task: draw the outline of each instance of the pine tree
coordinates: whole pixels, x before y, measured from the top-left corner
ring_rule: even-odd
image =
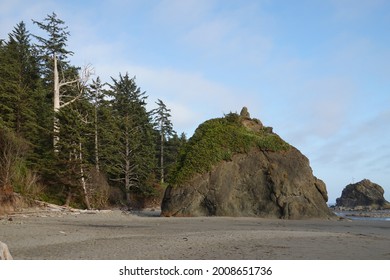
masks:
[[[93,131],[93,121],[91,117],[93,109],[91,104],[86,99],[81,99],[65,108],[59,112],[58,117],[61,127],[58,144],[57,163],[57,174],[59,174],[58,181],[68,188],[68,195],[66,203],[68,205],[73,194],[80,194],[87,208],[90,209],[91,207],[89,200],[89,190],[86,183],[88,178],[87,174],[91,165],[88,159],[91,152],[88,146],[92,139]]]
[[[16,123],[15,131],[31,141],[37,137],[38,129],[37,120],[37,112],[41,109],[37,101],[40,101],[40,81],[37,60],[33,55],[34,52],[30,43],[30,33],[25,29],[25,25],[22,21],[16,27],[12,34],[10,34],[9,47],[15,50],[17,77],[18,83],[17,87],[19,92],[17,106],[15,111],[16,115]]]
[[[38,78],[36,65],[33,59],[29,36],[24,23],[20,22],[9,36],[8,42],[2,48],[0,56],[1,63],[0,74],[1,80],[0,89],[2,100],[1,104],[2,110],[2,119],[7,126],[23,136],[34,131],[35,118],[35,113],[33,109],[34,99],[37,86],[37,82]]]
[[[33,35],[41,44],[37,46],[40,50],[42,55],[42,59],[48,71],[46,71],[46,77],[50,77],[50,85],[52,80],[53,92],[53,109],[54,113],[53,126],[53,146],[55,151],[58,152],[56,147],[59,140],[58,138],[60,127],[57,115],[61,109],[69,105],[74,102],[82,96],[85,86],[92,72],[90,67],[85,67],[79,76],[74,67],[70,67],[68,62],[66,60],[69,55],[73,55],[73,52],[66,50],[68,37],[70,34],[67,30],[68,26],[64,26],[65,22],[58,18],[54,11],[52,14],[47,16],[43,22],[33,21],[37,26],[48,33],[48,39],[39,36]],[[61,91],[61,88],[67,86],[73,86],[77,88],[77,91],[71,91],[75,94],[73,96]],[[60,79],[60,73],[62,77]]]
[[[110,129],[115,138],[111,144],[115,152],[110,155],[105,155],[107,160],[111,162],[109,173],[112,179],[122,183],[126,196],[126,202],[130,206],[130,196],[131,192],[148,193],[150,176],[153,172],[155,164],[154,159],[153,130],[149,114],[146,109],[146,101],[147,97],[145,92],[141,92],[140,88],[135,84],[135,78],[130,79],[127,73],[124,77],[120,73],[119,80],[112,78],[113,84],[111,85],[112,101],[112,112],[115,119],[115,125]]]
[[[0,46],[0,128],[15,128],[15,122],[14,105],[16,102],[16,97],[13,93],[15,85],[12,81],[14,77],[15,72],[13,68],[14,63],[14,59],[10,53],[6,45],[3,42]]]
[[[178,162],[179,157],[181,149],[184,147],[187,142],[187,138],[184,132],[179,137],[176,133],[171,137],[170,137],[166,143],[166,146],[164,160],[164,164],[166,172],[165,177],[166,177],[168,182],[169,182],[173,179],[174,180],[172,171],[174,171],[175,167],[175,166]]]
[[[43,94],[39,72],[38,62],[35,51],[30,42],[30,33],[26,30],[24,22],[20,22],[9,35],[8,41],[3,44],[0,48],[0,110],[0,126],[8,127],[27,140],[31,145],[33,149],[29,156],[30,161],[36,162],[35,158],[38,158],[36,152],[42,137],[42,124],[39,120],[40,116],[45,109],[45,105],[42,101]]]
[[[155,126],[159,134],[159,138],[160,152],[159,156],[160,162],[160,181],[163,185],[165,179],[164,164],[164,149],[165,143],[169,137],[175,134],[172,123],[170,119],[171,116],[170,113],[171,110],[167,108],[165,104],[159,99],[156,103],[159,107],[153,110]]]
[[[94,133],[93,131],[94,137],[94,158],[95,168],[98,173],[100,172],[100,162],[99,158],[100,142],[99,144],[100,138],[100,127],[101,127],[100,123],[99,114],[105,102],[104,99],[105,95],[105,91],[103,89],[103,84],[98,76],[97,79],[92,81],[92,83],[88,91],[88,98],[93,107],[93,117]]]

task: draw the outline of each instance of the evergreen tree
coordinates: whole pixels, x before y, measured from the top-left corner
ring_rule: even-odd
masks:
[[[176,161],[179,148],[184,141],[174,133],[170,117],[170,111],[160,99],[157,103],[158,108],[149,113],[146,109],[147,95],[136,85],[135,78],[120,74],[118,79],[112,78],[112,82],[106,90],[99,77],[88,87],[86,82],[91,74],[90,68],[80,69],[70,65],[68,59],[73,53],[67,49],[68,32],[64,22],[53,13],[40,22],[32,21],[45,32],[44,36],[32,36],[38,41],[37,45],[31,45],[30,36],[24,23],[20,22],[5,40],[0,40],[0,130],[9,132],[23,143],[23,152],[32,150],[13,166],[29,170],[39,170],[41,182],[51,187],[46,189],[46,196],[58,203],[66,201],[68,205],[71,198],[76,196],[83,201],[87,208],[94,207],[90,201],[92,191],[98,192],[92,185],[99,181],[105,189],[109,189],[105,176],[116,186],[120,187],[126,195],[126,201],[129,205],[132,193],[141,198],[153,194],[157,176],[163,183],[169,172],[169,166]],[[156,153],[157,148],[160,165],[158,169]],[[157,169],[161,175],[156,174]]]
[[[45,109],[45,104],[42,104],[42,90],[37,59],[33,48],[30,42],[30,33],[26,30],[24,22],[20,22],[9,35],[8,41],[0,49],[0,96],[1,100],[0,105],[0,123],[15,131],[19,135],[23,137],[31,143],[35,150],[39,145],[42,129],[38,119],[41,111]],[[30,156],[34,157],[31,153]]]
[[[140,88],[135,84],[135,78],[130,79],[127,73],[124,77],[120,73],[119,80],[112,78],[113,84],[111,85],[112,103],[112,112],[115,119],[115,125],[111,129],[112,141],[112,149],[116,151],[109,155],[105,154],[106,160],[110,161],[109,173],[112,179],[121,182],[125,192],[127,204],[130,204],[130,196],[131,192],[146,193],[150,192],[151,179],[150,177],[155,166],[154,157],[154,152],[153,129],[149,114],[146,109],[146,101],[147,97],[145,92],[141,92]]]
[[[92,119],[90,119],[92,109],[92,105],[85,100],[78,100],[65,108],[59,112],[58,117],[62,128],[60,131],[61,135],[59,137],[57,159],[57,174],[60,175],[58,179],[68,190],[68,195],[66,203],[68,205],[73,194],[80,194],[87,208],[91,208],[89,200],[89,191],[86,185],[87,177],[87,173],[91,165],[88,161],[88,157],[91,152],[88,148],[88,144],[92,141]]]
[[[99,157],[100,151],[99,153],[100,147],[100,132],[102,125],[100,122],[99,114],[103,107],[105,102],[104,98],[105,96],[105,92],[103,89],[103,84],[98,76],[97,79],[92,81],[92,83],[88,91],[88,98],[93,107],[93,123],[94,129],[93,133],[94,137],[94,143],[93,147],[94,153],[94,160],[96,172],[100,172],[100,162]]]
[[[155,126],[159,134],[159,139],[160,151],[159,155],[160,163],[160,181],[163,185],[165,179],[164,162],[164,149],[165,143],[169,137],[175,134],[172,123],[170,119],[171,116],[170,113],[171,110],[167,108],[165,104],[159,98],[157,103],[158,107],[153,111],[154,117]]]
[[[73,52],[66,50],[68,37],[70,34],[67,30],[68,26],[64,26],[65,22],[58,18],[56,14],[53,13],[45,18],[43,22],[32,21],[48,34],[48,38],[44,38],[36,35],[34,37],[39,41],[40,45],[37,46],[41,53],[45,71],[44,72],[48,82],[48,85],[53,85],[53,109],[54,113],[53,124],[53,142],[54,150],[58,152],[57,146],[60,127],[57,115],[61,108],[63,108],[69,105],[79,99],[83,93],[85,85],[91,74],[91,70],[87,67],[82,71],[82,75],[79,76],[75,68],[70,66],[66,60],[68,56],[73,54]],[[72,90],[73,95],[68,94],[70,90],[61,91],[61,88],[65,87],[74,86],[78,91]]]
[[[166,169],[166,176],[164,177],[168,178],[168,182],[171,178],[172,180],[171,172],[175,165],[178,161],[180,151],[182,148],[187,142],[187,138],[184,132],[179,137],[176,133],[171,137],[170,137],[166,143],[166,146],[164,160],[164,165]]]
[[[47,32],[49,37],[46,39],[42,37],[38,36],[34,36],[41,44],[40,46],[42,53],[45,57],[48,64],[52,64],[50,61],[56,57],[60,62],[65,62],[69,55],[73,55],[73,52],[66,50],[68,37],[71,34],[67,31],[68,27],[64,26],[65,22],[57,17],[57,15],[53,12],[52,14],[47,16],[44,20],[44,22],[40,22],[33,20],[33,23],[38,25],[38,27]]]
[[[15,72],[13,68],[13,64],[14,60],[9,51],[9,50],[3,42],[0,46],[0,128],[15,128],[15,122],[14,105],[16,102],[16,96],[12,93],[15,86],[13,82],[12,82]]]

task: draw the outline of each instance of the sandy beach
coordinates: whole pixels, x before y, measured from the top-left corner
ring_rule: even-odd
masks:
[[[17,215],[10,217],[3,216],[0,221],[0,241],[6,242],[14,259],[34,260],[49,259],[75,260],[80,259],[120,260],[129,259],[241,259],[297,260],[301,259],[344,260],[365,260],[390,259],[390,221],[359,221],[346,219],[334,220],[275,220],[255,218],[216,217],[174,218],[159,217],[157,212],[126,213],[118,210],[98,213],[58,213],[54,215],[41,214]]]

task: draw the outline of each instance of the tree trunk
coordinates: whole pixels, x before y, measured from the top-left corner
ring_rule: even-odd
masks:
[[[94,114],[95,128],[94,126],[95,132],[94,130],[95,138],[95,166],[96,170],[98,173],[100,172],[99,159],[98,139],[98,127],[97,112],[96,103],[95,105]]]
[[[161,133],[161,145],[160,150],[161,154],[160,159],[161,177],[161,184],[165,183],[164,182],[164,154],[163,156],[164,150],[164,136],[162,131]]]
[[[128,130],[126,127],[125,138],[125,171],[125,185],[126,199],[126,203],[130,208],[130,182],[131,171],[130,168],[130,154],[129,139],[129,135]]]
[[[82,84],[79,78],[73,80],[65,81],[60,82],[59,78],[58,61],[56,54],[54,52],[53,56],[54,68],[53,70],[54,74],[54,92],[53,101],[54,115],[53,136],[53,140],[54,152],[57,153],[59,152],[57,145],[60,139],[59,135],[60,129],[60,124],[57,115],[61,108],[65,107],[79,99],[83,93],[83,88],[92,73],[87,65],[83,70],[83,82]],[[61,97],[60,90],[62,86],[71,85],[73,84],[79,84],[79,94],[72,99],[66,102],[61,102]]]
[[[57,58],[55,52],[53,56],[54,64],[54,70],[53,68],[54,74],[54,115],[53,136],[53,145],[55,153],[58,153],[57,145],[59,141],[59,120],[57,116],[58,111],[59,113],[60,105],[60,90],[59,75],[58,71]]]
[[[68,192],[64,206],[68,207],[69,206],[73,195],[70,186],[68,189]]]
[[[84,201],[88,210],[91,209],[88,193],[86,185],[85,177],[82,160],[83,160],[82,151],[82,145],[80,141],[79,144],[79,151],[80,169],[80,174],[82,187],[84,199]]]
[[[131,201],[130,192],[128,191],[126,191],[126,205],[129,211],[130,209],[131,211]]]

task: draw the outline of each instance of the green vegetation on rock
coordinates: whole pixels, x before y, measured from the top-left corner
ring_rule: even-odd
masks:
[[[171,184],[176,185],[184,182],[195,174],[210,171],[213,166],[218,162],[231,160],[233,155],[241,153],[246,153],[255,147],[265,151],[280,151],[289,149],[290,145],[284,141],[268,127],[263,127],[259,120],[244,118],[235,113],[231,113],[222,118],[211,119],[205,122],[198,127],[194,134],[185,146],[181,150],[177,164],[171,175]],[[252,124],[250,125],[244,125],[244,122]]]

